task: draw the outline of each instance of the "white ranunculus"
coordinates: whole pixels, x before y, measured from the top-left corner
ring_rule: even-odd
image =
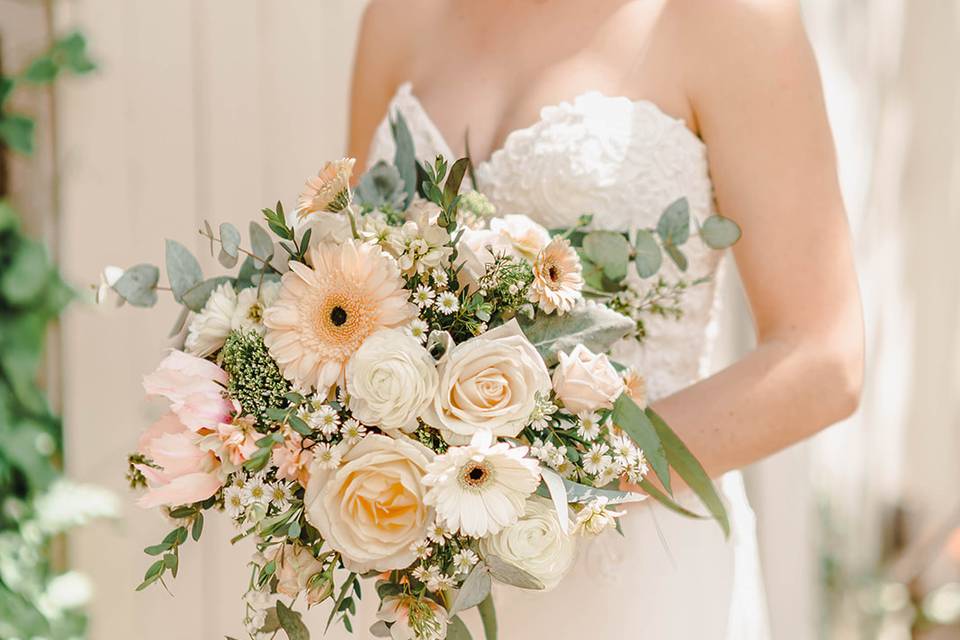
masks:
[[[557,395],[571,413],[577,414],[596,411],[603,408],[609,409],[624,390],[624,381],[610,363],[606,355],[593,353],[582,344],[578,344],[569,354],[559,353],[559,363],[553,374],[553,387]]]
[[[528,216],[517,214],[510,214],[490,220],[490,230],[496,233],[510,245],[513,254],[532,262],[538,254],[551,240],[549,232],[542,226],[533,221]]]
[[[418,419],[436,393],[438,375],[434,360],[420,342],[402,329],[386,329],[369,336],[346,365],[346,387],[349,394],[349,406],[354,416],[363,423],[389,431],[400,430],[411,433],[418,427]]]
[[[236,330],[254,330],[262,335],[266,331],[262,321],[264,310],[271,305],[277,297],[281,285],[279,281],[268,281],[259,286],[254,286],[243,289],[237,295],[237,303],[231,318],[231,329]]]
[[[232,329],[233,317],[237,307],[237,294],[230,283],[223,283],[212,292],[200,313],[195,316],[189,325],[185,345],[186,352],[199,357],[206,357],[214,353],[222,347],[228,335]]]
[[[481,552],[485,555],[494,555],[534,576],[544,584],[546,591],[554,588],[568,572],[575,558],[576,546],[575,538],[564,532],[551,501],[537,496],[531,496],[527,500],[524,514],[515,524],[481,541]]]
[[[407,437],[393,438],[379,433],[365,437],[345,454],[339,469],[329,469],[317,461],[313,463],[304,497],[305,516],[332,549],[341,553],[345,564],[352,571],[363,573],[371,570],[387,571],[405,568],[417,558],[410,545],[426,537],[428,526],[434,521],[434,513],[423,501],[424,489],[422,479],[433,455],[430,450]]]
[[[497,437],[515,437],[528,423],[537,402],[537,394],[545,395],[549,393],[551,382],[544,361],[522,332],[515,319],[503,325],[451,348],[438,364],[439,382],[436,394],[422,417],[426,423],[440,430],[449,444],[466,444],[477,431],[485,430]]]

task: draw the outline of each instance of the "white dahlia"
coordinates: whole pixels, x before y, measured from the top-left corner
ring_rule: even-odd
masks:
[[[514,447],[507,443],[494,443],[490,431],[482,430],[474,435],[469,445],[449,448],[445,454],[437,456],[427,467],[427,473],[422,482],[428,489],[423,502],[435,508],[438,520],[449,530],[476,537],[482,537],[497,533],[504,528],[514,524],[524,512],[526,499],[534,492],[540,481],[539,467],[536,461],[526,457],[527,447]]]
[[[359,244],[351,240],[339,245],[323,243],[310,248],[309,256],[313,268],[297,262],[290,262],[290,271],[283,276],[276,302],[264,312],[265,343],[286,378],[300,386],[314,387],[323,395],[335,384],[343,385],[345,364],[367,337],[383,328],[403,327],[416,317],[416,307],[407,300],[408,295],[394,260],[375,245]]]
[[[184,347],[186,352],[199,357],[207,357],[220,349],[233,327],[233,319],[237,306],[237,295],[230,283],[223,283],[212,292],[200,313],[195,315],[188,328],[188,332]]]

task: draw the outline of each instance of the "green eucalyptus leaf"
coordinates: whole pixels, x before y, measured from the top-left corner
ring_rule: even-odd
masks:
[[[223,222],[219,227],[222,250],[229,256],[235,259],[238,257],[239,246],[241,241],[241,235],[238,229],[232,224],[228,222]]]
[[[483,562],[479,562],[471,571],[459,590],[450,610],[451,615],[478,605],[490,595],[492,580],[488,568]]]
[[[665,244],[679,246],[685,243],[689,237],[690,225],[689,203],[686,198],[680,198],[666,208],[658,221],[657,232]]]
[[[725,535],[729,536],[729,521],[726,509],[711,479],[697,459],[675,433],[653,409],[647,408],[646,413],[654,427],[663,445],[670,465],[693,491],[718,523]]]
[[[624,392],[615,402],[612,415],[613,422],[631,437],[630,438],[641,448],[651,467],[667,491],[671,493],[670,482],[670,473],[667,455],[657,431],[645,412]]]
[[[54,47],[54,52],[62,61],[62,65],[75,74],[82,74],[87,73],[95,69],[96,65],[91,61],[86,52],[86,42],[84,37],[81,33],[75,32],[59,40]]]
[[[671,259],[681,271],[685,271],[688,267],[688,261],[685,255],[678,247],[672,244],[666,244],[664,248]]]
[[[228,276],[219,276],[202,281],[185,292],[182,297],[182,302],[186,307],[195,312],[200,312],[203,308],[213,291],[222,284],[231,282],[234,280]]]
[[[32,154],[34,147],[34,134],[35,124],[32,118],[18,114],[5,113],[0,120],[0,138],[14,151],[27,155]]]
[[[626,275],[630,254],[630,246],[623,234],[605,230],[588,232],[583,239],[582,247],[586,256],[594,263],[601,267],[605,276],[610,279],[616,281],[623,279]]]
[[[417,163],[413,139],[403,114],[398,111],[395,119],[391,121],[391,127],[396,146],[394,163],[404,183],[406,195],[404,202],[405,209],[412,200],[417,189]]]
[[[662,262],[662,253],[658,244],[652,233],[646,230],[642,229],[637,231],[634,249],[635,249],[635,256],[634,260],[638,275],[642,278],[649,278],[656,274],[660,269]]]
[[[545,586],[542,581],[526,571],[509,563],[495,555],[486,555],[484,560],[491,576],[500,582],[521,588],[531,590],[543,590]]]
[[[0,108],[2,106],[11,93],[15,85],[15,82],[12,78],[0,75]]]
[[[276,610],[280,626],[286,634],[289,640],[309,640],[309,632],[303,621],[300,613],[293,610],[282,602],[278,600],[276,604]]]
[[[450,619],[447,630],[446,640],[472,640],[472,636],[468,628],[459,616],[455,616]]]
[[[175,300],[182,303],[184,294],[198,285],[203,281],[203,275],[199,262],[187,248],[177,241],[168,239],[166,243],[166,272]]]
[[[369,632],[373,637],[380,638],[392,638],[391,633],[388,626],[385,621],[379,620],[370,626]]]
[[[705,220],[700,230],[700,234],[704,242],[712,249],[721,250],[728,248],[738,242],[742,234],[739,225],[731,219],[718,215],[712,215]]]
[[[492,595],[488,595],[486,599],[478,605],[478,609],[483,626],[485,636],[485,640],[497,640],[498,634],[498,624],[494,601]]]
[[[584,304],[565,314],[536,315],[532,320],[523,316],[517,316],[520,326],[526,336],[544,359],[548,367],[558,363],[558,352],[572,350],[579,343],[597,353],[605,352],[615,343],[635,329],[634,321],[604,306],[597,304]]]
[[[249,227],[249,232],[253,254],[263,262],[269,262],[272,258],[274,254],[274,244],[269,234],[260,225],[251,220]]]
[[[397,167],[384,161],[380,160],[362,176],[354,192],[356,202],[371,209],[380,209],[386,207],[393,209],[402,209],[406,198],[405,184]]]
[[[156,304],[157,298],[156,287],[159,280],[159,270],[156,266],[148,264],[140,264],[126,270],[119,280],[112,287],[122,298],[132,305],[142,307],[151,307]]]

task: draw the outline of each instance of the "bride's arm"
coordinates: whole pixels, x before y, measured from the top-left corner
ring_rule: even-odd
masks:
[[[825,112],[817,67],[794,2],[685,3],[703,9],[716,3],[718,16],[699,16],[709,60],[689,77],[691,99],[706,143],[720,212],[738,221],[744,233],[734,252],[756,325],[757,347],[734,365],[658,403],[654,407],[681,436],[712,474],[745,466],[805,438],[851,414],[858,404],[863,374],[863,336],[861,307],[852,256],[851,239],[838,183],[833,142]]]

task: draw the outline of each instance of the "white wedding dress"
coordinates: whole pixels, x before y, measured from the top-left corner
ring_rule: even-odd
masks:
[[[651,503],[632,505],[621,521],[625,535],[608,534],[582,544],[576,566],[561,585],[548,594],[503,587],[494,592],[502,640],[557,639],[759,640],[768,637],[763,586],[757,552],[754,518],[739,473],[731,473],[719,482],[731,516],[732,537],[726,541],[714,522],[688,520]],[[594,213],[593,227],[617,230],[654,226],[663,208],[681,196],[688,198],[692,215],[701,221],[715,210],[704,143],[680,121],[667,115],[652,103],[588,92],[571,101],[543,108],[536,124],[512,132],[490,159],[476,167],[478,186],[495,204],[499,213],[524,213],[547,227],[571,226],[582,213]],[[690,288],[684,299],[685,314],[681,320],[651,318],[647,342],[626,341],[616,347],[615,358],[622,363],[637,365],[646,378],[652,401],[686,387],[704,375],[714,334],[717,299],[715,282]],[[432,161],[438,153],[452,160],[452,151],[407,83],[400,87],[389,108],[404,114],[421,160]],[[684,246],[692,278],[717,273],[720,256],[695,239]],[[394,144],[386,118],[373,139],[368,163],[393,159]],[[467,620],[473,630],[479,628],[475,620]]]

